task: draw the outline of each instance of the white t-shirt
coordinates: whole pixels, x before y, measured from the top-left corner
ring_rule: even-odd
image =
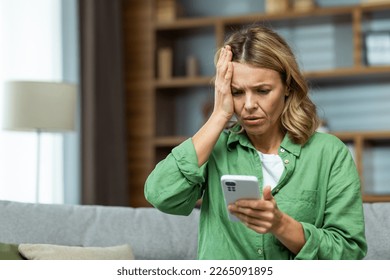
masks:
[[[284,170],[284,165],[282,160],[280,156],[275,154],[264,154],[258,151],[258,153],[262,163],[263,183],[263,187],[269,185],[272,189],[276,186],[280,179]]]

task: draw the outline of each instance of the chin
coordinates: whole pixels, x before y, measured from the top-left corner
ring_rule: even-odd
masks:
[[[256,127],[244,127],[244,131],[245,130],[247,134],[252,135],[261,135],[265,134],[266,130],[264,128]]]

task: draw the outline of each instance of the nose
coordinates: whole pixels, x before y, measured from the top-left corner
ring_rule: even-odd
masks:
[[[253,94],[251,93],[247,93],[245,97],[245,104],[244,106],[247,111],[252,111],[250,110],[256,109],[257,105],[257,103],[255,99]]]

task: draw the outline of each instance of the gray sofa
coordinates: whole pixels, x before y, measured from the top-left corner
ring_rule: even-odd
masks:
[[[67,205],[35,204],[5,201],[0,201],[0,242],[10,244],[31,243],[54,244],[61,245],[95,247],[106,247],[129,244],[136,259],[196,259],[197,237],[197,224],[199,212],[195,211],[188,217],[168,215],[153,208],[140,208],[93,206]]]
[[[55,205],[25,203],[5,201],[0,201],[0,242],[16,244],[25,243],[39,243],[78,246],[98,246],[102,247],[129,244],[136,259],[196,259],[199,210],[195,209],[189,217],[164,214],[153,208],[139,208],[95,206]],[[366,223],[366,235],[368,243],[368,253],[365,259],[390,259],[390,203],[375,203],[371,204],[365,203],[364,207]]]

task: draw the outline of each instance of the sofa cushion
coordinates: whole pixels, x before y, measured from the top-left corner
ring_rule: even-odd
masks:
[[[0,242],[18,244],[24,243],[43,244],[53,244],[71,246],[98,247],[106,247],[124,244],[130,244],[135,258],[139,260],[154,259],[178,259],[183,260],[196,259],[197,253],[197,242],[199,210],[195,209],[188,217],[165,214],[154,208],[140,208],[105,206],[67,205],[43,204],[37,204],[7,201],[0,201]]]
[[[48,244],[20,244],[18,248],[20,254],[29,260],[133,260],[134,258],[132,251],[129,245],[126,244],[124,245],[108,247],[87,247],[71,246],[67,246]]]
[[[389,236],[390,224],[390,203],[383,202],[385,203],[364,203],[365,226],[365,230],[368,248],[368,251],[365,259],[369,259],[390,260],[390,240]]]
[[[17,244],[12,244],[0,243],[0,260],[22,260],[23,258],[19,253]]]

